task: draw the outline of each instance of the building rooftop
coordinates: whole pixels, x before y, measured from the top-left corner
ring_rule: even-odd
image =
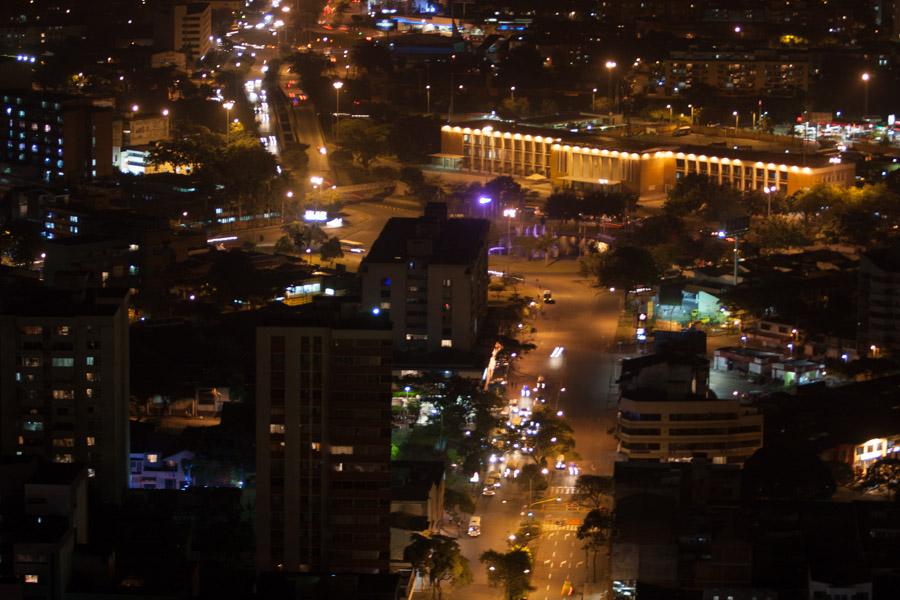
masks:
[[[12,315],[20,317],[65,317],[88,316],[112,316],[119,310],[129,294],[128,289],[110,288],[89,289],[82,291],[73,291],[34,285],[20,285],[10,289],[6,289],[0,292],[0,315]]]
[[[401,263],[413,258],[422,258],[434,264],[465,265],[474,262],[485,247],[490,226],[490,221],[484,219],[466,218],[447,218],[445,204],[443,214],[439,214],[439,207],[433,207],[434,214],[415,218],[393,218],[389,219],[367,256],[363,259],[363,263]],[[411,251],[411,241],[423,241],[422,245],[416,245],[417,251]]]

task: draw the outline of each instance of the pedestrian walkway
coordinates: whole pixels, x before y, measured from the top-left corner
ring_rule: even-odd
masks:
[[[569,495],[574,494],[575,490],[575,486],[551,486],[550,489],[550,495],[555,496]]]

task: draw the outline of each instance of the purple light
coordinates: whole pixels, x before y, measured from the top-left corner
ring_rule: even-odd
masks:
[[[491,198],[486,196],[482,196],[478,198],[478,203],[481,205],[486,205],[492,202]]]

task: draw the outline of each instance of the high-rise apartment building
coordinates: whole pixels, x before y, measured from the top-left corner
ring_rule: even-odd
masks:
[[[126,291],[107,289],[76,292],[45,288],[0,293],[0,453],[12,456],[38,456],[55,463],[79,463],[87,466],[90,486],[105,502],[117,502],[128,481],[128,443],[129,358],[128,295]]]
[[[860,349],[871,356],[880,356],[886,353],[896,353],[900,348],[900,246],[869,251],[861,257],[859,267],[858,338]]]
[[[93,105],[91,101],[60,94],[24,91],[4,91],[0,93],[2,115],[0,115],[0,164],[10,166],[25,175],[39,177],[47,182],[61,180],[75,182],[111,176],[113,172],[113,110],[108,107]]]
[[[619,453],[630,460],[668,461],[684,461],[703,456],[716,464],[741,463],[762,446],[763,417],[755,409],[744,406],[735,398],[718,399],[708,388],[709,362],[704,356],[660,353],[622,361],[617,437],[619,441]]]
[[[302,309],[297,317],[258,327],[256,342],[257,370],[257,495],[256,500],[257,564],[258,571],[387,573],[389,564],[390,548],[389,518],[391,495],[390,459],[391,427],[391,333],[387,319],[367,313],[349,312],[350,305],[315,303]]]
[[[206,54],[212,47],[212,9],[209,3],[201,2],[179,2],[170,0],[157,3],[155,19],[154,38],[156,49],[161,51],[172,50],[183,53],[191,60],[197,60]]]
[[[442,348],[452,348],[467,351],[475,347],[486,311],[488,281],[487,260],[489,221],[483,219],[448,218],[446,204],[430,203],[420,218],[393,218],[388,221],[360,267],[363,305],[372,309],[389,311],[394,330],[394,341],[398,349],[414,351],[433,351]]]

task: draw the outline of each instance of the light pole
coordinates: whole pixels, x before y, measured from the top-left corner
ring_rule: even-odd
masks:
[[[694,124],[694,120],[695,108],[692,104],[688,104],[688,108],[690,109],[690,122],[692,126]]]
[[[737,132],[739,127],[739,112],[734,110],[732,114],[735,118],[735,136],[737,136]]]
[[[293,191],[288,190],[285,194],[285,196],[286,197],[282,198],[282,208],[281,212],[282,216],[282,223],[286,223],[285,206],[285,198],[289,199],[293,198]]]
[[[767,218],[771,217],[771,196],[775,189],[768,186],[766,186],[763,190],[766,195],[767,201]]]
[[[593,111],[596,104],[596,94],[598,90],[595,86],[593,89],[592,87],[592,94],[591,111]]]
[[[515,208],[508,208],[503,210],[503,216],[507,218],[507,256],[511,256],[511,221],[516,217],[517,211]]]
[[[567,392],[565,387],[561,387],[558,391],[556,398],[555,409],[559,411],[559,405],[560,397],[561,393]]]
[[[868,83],[870,79],[870,75],[868,72],[864,72],[861,76],[864,88],[864,103],[863,118],[865,118],[868,113],[869,93],[869,87]]]
[[[612,79],[613,71],[616,68],[617,64],[614,60],[608,60],[604,63],[608,74],[608,95],[610,99],[611,105],[615,108],[617,104],[613,98],[613,83]]]
[[[671,122],[673,119],[673,108],[671,104],[667,104],[666,107],[668,109],[669,113],[669,121]]]
[[[223,103],[222,105],[226,112],[226,145],[229,141],[230,123],[230,110],[234,107],[234,102],[229,100]]]
[[[333,86],[336,92],[336,106],[335,110],[334,133],[335,141],[337,141],[338,131],[338,124],[340,109],[340,91],[344,85],[342,81],[338,80],[338,81],[333,82]]]
[[[510,98],[512,102],[515,102],[515,96],[516,86],[510,86]]]
[[[431,110],[430,109],[430,102],[431,88],[430,84],[429,84],[425,86],[426,92],[426,114],[430,114]]]

